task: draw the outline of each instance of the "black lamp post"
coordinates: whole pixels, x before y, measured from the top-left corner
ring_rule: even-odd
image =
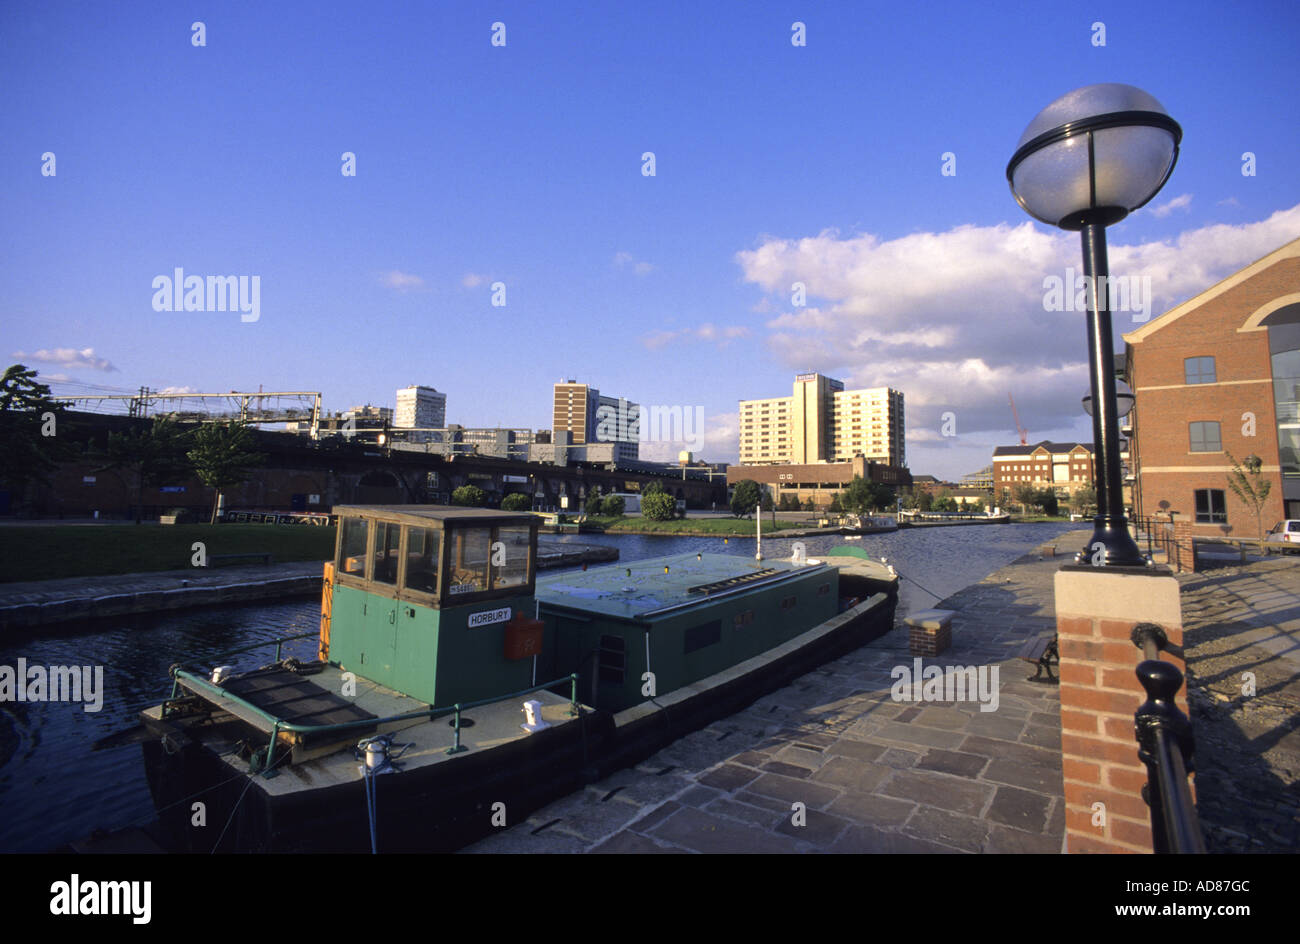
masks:
[[[1035,219],[1063,229],[1081,232],[1084,274],[1088,287],[1088,336],[1091,376],[1093,428],[1098,467],[1097,484],[1098,512],[1087,548],[1079,556],[1080,563],[1094,561],[1098,542],[1105,548],[1099,562],[1107,566],[1147,564],[1129,533],[1123,508],[1112,332],[1108,300],[1108,271],[1105,228],[1151,200],[1169,178],[1177,158],[1182,131],[1154,97],[1135,87],[1115,83],[1087,86],[1066,94],[1041,111],[1024,132],[1006,171],[1014,198]]]

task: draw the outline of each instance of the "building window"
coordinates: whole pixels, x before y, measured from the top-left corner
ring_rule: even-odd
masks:
[[[1216,383],[1215,359],[1213,356],[1185,358],[1185,378],[1187,384]]]
[[[1195,491],[1196,523],[1227,523],[1225,491],[1215,489],[1203,489]]]
[[[1222,446],[1219,422],[1206,422],[1194,422],[1189,424],[1191,452],[1222,452]]]

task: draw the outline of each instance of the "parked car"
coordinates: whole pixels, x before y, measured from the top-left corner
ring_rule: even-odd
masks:
[[[1283,543],[1300,545],[1300,519],[1287,519],[1276,524],[1266,535],[1266,543]]]

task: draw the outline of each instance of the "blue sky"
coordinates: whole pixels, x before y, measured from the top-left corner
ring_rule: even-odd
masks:
[[[1043,311],[1043,278],[1080,264],[1077,238],[1031,221],[1009,196],[1004,168],[1026,124],[1052,99],[1083,84],[1124,81],[1152,92],[1185,130],[1180,162],[1160,196],[1109,232],[1112,275],[1150,275],[1156,315],[1300,234],[1300,128],[1294,120],[1300,9],[1295,3],[989,4],[762,3],[74,4],[9,2],[0,7],[0,170],[5,355],[39,369],[61,393],[85,387],[321,390],[331,411],[366,402],[393,405],[395,388],[419,382],[447,392],[450,423],[549,427],[551,384],[568,376],[643,403],[705,409],[705,459],[735,460],[737,400],[789,394],[794,372],[819,369],[855,387],[889,383],[905,393],[911,470],[953,478],[987,463],[993,445],[1016,441],[1006,393],[1013,393],[1031,438],[1091,438],[1078,402],[1087,384],[1083,315]],[[260,319],[245,324],[236,312],[155,312],[151,280],[178,267],[194,274],[259,276]],[[791,307],[790,283],[808,284],[808,307]],[[491,305],[492,282],[506,283],[506,306]],[[958,435],[940,436],[942,413],[952,411]],[[343,151],[356,154],[356,176],[341,174]],[[791,45],[793,22],[806,24],[806,46]],[[940,174],[944,151],[956,155],[956,176]],[[1242,153],[1256,155],[1256,175],[1242,176]],[[655,177],[642,175],[643,152],[655,152]],[[206,47],[191,44],[193,22],[204,23]],[[492,46],[493,22],[505,23],[505,46]],[[41,174],[45,152],[55,154],[56,175]]]

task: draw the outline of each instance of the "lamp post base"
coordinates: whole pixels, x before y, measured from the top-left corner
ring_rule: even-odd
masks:
[[[1121,566],[1147,566],[1149,561],[1141,552],[1129,531],[1126,515],[1116,515],[1098,516],[1094,518],[1094,531],[1083,550],[1076,555],[1076,563],[1100,567]]]

